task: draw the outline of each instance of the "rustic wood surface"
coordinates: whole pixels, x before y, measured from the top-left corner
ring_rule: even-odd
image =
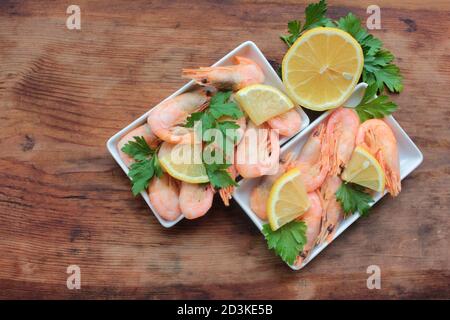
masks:
[[[301,272],[293,272],[268,250],[259,232],[235,202],[228,209],[217,202],[206,217],[197,221],[183,221],[170,230],[161,227],[142,199],[132,197],[128,179],[106,150],[105,143],[108,138],[186,82],[180,78],[180,68],[211,64],[244,40],[254,40],[269,59],[280,61],[286,49],[277,36],[285,31],[287,20],[302,18],[306,1],[112,1],[72,1],[81,7],[82,30],[68,30],[65,25],[67,1],[16,1],[0,0],[0,298],[143,298],[147,299],[204,298],[267,298],[271,299],[348,298],[450,298],[449,228],[450,186],[450,89],[450,3],[446,0],[376,1],[382,10],[382,30],[374,31],[396,55],[405,79],[405,91],[394,98],[401,107],[395,117],[424,154],[425,162],[404,181],[401,195],[395,200],[387,197],[378,203],[368,218],[360,219]],[[366,18],[366,9],[373,1],[330,1],[329,15],[335,18],[351,11]],[[81,267],[81,290],[68,290],[66,286],[66,267],[72,263]],[[382,290],[367,290],[368,265],[379,265],[382,273]]]

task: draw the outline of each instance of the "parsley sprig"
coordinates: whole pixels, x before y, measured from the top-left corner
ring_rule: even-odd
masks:
[[[158,159],[156,150],[150,148],[144,138],[145,137],[134,136],[134,141],[130,141],[122,147],[122,151],[134,159],[135,161],[130,167],[128,175],[131,179],[132,183],[132,192],[135,196],[147,188],[150,181],[154,176],[161,177],[163,172]]]
[[[362,80],[370,85],[371,84],[376,84],[378,91],[382,93],[385,87],[386,86],[390,92],[400,92],[403,90],[402,77],[399,68],[393,63],[394,57],[392,53],[387,50],[382,48],[382,41],[367,32],[367,31],[361,24],[360,19],[351,13],[340,19],[335,23],[337,27],[351,34],[360,44],[363,50],[364,56],[364,67],[362,75]]]
[[[289,21],[288,24],[288,28],[289,34],[280,36],[281,40],[285,42],[290,48],[292,45],[304,31],[320,26],[327,26],[331,24],[331,20],[326,17],[327,5],[325,0],[321,0],[317,3],[313,3],[308,5],[305,10],[305,22],[302,27],[301,21],[297,20]]]
[[[205,164],[206,171],[209,179],[213,187],[218,188],[225,188],[229,186],[237,186],[237,183],[235,181],[226,170],[231,164],[224,163],[224,164],[219,165],[211,164],[213,165]]]
[[[300,21],[296,20],[288,22],[289,35],[282,35],[281,39],[290,47],[304,31],[312,28],[321,26],[336,27],[350,33],[359,43],[363,49],[364,57],[364,66],[362,76],[362,80],[369,84],[376,84],[378,92],[383,92],[385,87],[391,92],[401,92],[403,89],[402,77],[398,66],[393,63],[394,57],[392,53],[382,47],[383,45],[382,41],[369,33],[361,24],[360,19],[351,13],[335,21],[333,21],[326,17],[327,8],[327,4],[325,0],[318,1],[320,2],[308,5],[305,10],[305,22],[302,27]]]
[[[262,231],[267,241],[268,247],[269,249],[273,249],[277,255],[281,257],[282,260],[291,265],[294,263],[298,255],[299,255],[307,241],[306,235],[307,225],[303,222],[294,220],[274,231],[271,228],[269,224],[263,225]]]
[[[388,96],[382,95],[375,97],[376,93],[378,89],[376,84],[374,83],[367,87],[364,95],[360,103],[355,109],[362,123],[363,122],[369,119],[378,118],[382,118],[391,114],[397,110],[397,104],[391,101]]]
[[[186,121],[185,127],[194,128],[195,122],[201,121],[202,134],[202,140],[207,146],[213,144],[215,140],[214,136],[210,136],[206,134],[209,129],[217,129],[221,133],[222,148],[225,152],[224,157],[220,163],[209,163],[203,161],[211,184],[216,188],[223,188],[237,185],[226,170],[232,165],[226,161],[226,153],[229,149],[227,143],[235,144],[236,134],[229,134],[240,127],[234,121],[226,120],[220,120],[224,117],[228,117],[235,120],[245,116],[235,102],[230,100],[232,92],[228,91],[226,92],[218,92],[212,97],[208,108],[200,112],[192,113]]]
[[[336,193],[336,199],[340,202],[346,216],[358,211],[362,217],[367,215],[373,201],[371,195],[365,192],[364,193],[364,188],[355,184],[347,183],[342,183],[342,184]]]

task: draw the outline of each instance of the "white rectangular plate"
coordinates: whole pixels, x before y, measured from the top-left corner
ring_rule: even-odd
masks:
[[[400,165],[401,179],[403,179],[419,166],[423,160],[423,156],[421,152],[393,117],[390,116],[385,119],[394,132],[398,144]],[[239,182],[239,186],[234,193],[233,197],[244,210],[261,232],[263,226],[266,222],[260,219],[250,208],[250,192],[259,180],[257,179],[244,179]],[[317,125],[324,121],[330,112],[326,112],[318,118],[305,130],[296,136],[281,148],[281,155],[291,152],[298,154],[311,133]],[[359,213],[355,213],[348,217],[341,223],[334,236],[333,240],[337,237],[355,221],[360,217]],[[328,244],[323,244],[314,248],[309,256],[303,263],[301,267],[297,267],[289,266],[294,270],[298,270],[302,268],[318,255]],[[374,204],[382,198],[385,194],[376,193],[374,196]]]
[[[260,66],[265,75],[265,82],[263,83],[276,87],[284,92],[285,92],[284,86],[277,74],[255,43],[248,41],[241,44],[218,61],[212,65],[215,66],[223,66],[232,64],[232,57],[236,56],[241,56],[252,59],[254,61]],[[107,141],[107,149],[126,174],[128,174],[128,168],[122,160],[119,155],[117,147],[120,138],[135,128],[145,123],[148,116],[152,110],[150,110],[115,134]],[[159,215],[151,204],[147,193],[143,191],[141,195],[144,199],[160,223],[167,228],[171,227],[183,219],[183,215],[173,221],[169,221],[164,219]],[[180,94],[188,91],[192,89],[196,86],[193,80],[189,82],[164,100],[172,98]],[[309,118],[299,106],[296,110],[301,114],[302,124],[299,132],[309,125]],[[284,138],[280,140],[281,145],[285,143],[290,139]]]

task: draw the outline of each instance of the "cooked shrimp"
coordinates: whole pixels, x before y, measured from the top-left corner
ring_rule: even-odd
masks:
[[[278,172],[273,175],[267,175],[260,178],[259,179],[256,185],[251,192],[250,197],[250,206],[253,211],[259,218],[263,220],[267,220],[267,210],[266,212],[268,198],[272,187],[275,182],[281,175],[285,173],[290,164],[293,159],[293,154],[288,154],[285,159],[281,159],[279,167]]]
[[[181,211],[185,218],[189,219],[193,219],[198,218],[206,214],[211,207],[213,201],[214,191],[210,184],[194,184],[183,182],[182,181],[180,189],[179,203]]]
[[[237,147],[236,156],[236,168],[238,173],[245,178],[253,178],[265,175],[270,175],[274,174],[278,171],[280,150],[279,138],[277,133],[264,124],[258,127],[256,126],[250,121],[248,124],[247,129],[242,140]]]
[[[327,242],[331,242],[338,227],[344,216],[343,211],[341,204],[337,201],[336,197],[336,193],[343,181],[336,175],[332,175],[327,177],[327,178],[321,187],[320,190],[323,200],[323,207],[324,211],[322,225],[320,234],[318,240],[319,243]]]
[[[272,118],[267,121],[268,125],[273,129],[277,129],[280,135],[288,137],[292,136],[300,130],[302,121],[301,117],[299,113],[296,109],[292,109],[282,114]]]
[[[182,69],[182,77],[192,79],[202,86],[212,86],[222,90],[227,90],[231,89],[235,91],[250,85],[264,82],[265,76],[260,66],[250,59],[238,56],[234,56],[233,61],[236,65],[219,67],[203,67],[196,69]]]
[[[117,145],[121,159],[125,162],[125,165],[129,167],[134,161],[132,158],[121,150],[125,144],[131,141],[134,141],[134,137],[137,136],[141,137],[142,136],[147,143],[151,148],[155,148],[158,146],[159,142],[158,138],[154,135],[147,123],[134,129],[122,137],[119,141]]]
[[[325,126],[322,124],[317,126],[311,134],[300,152],[298,159],[292,163],[291,167],[296,167],[301,171],[307,192],[312,192],[321,186],[325,179],[329,171],[328,160],[324,151],[326,145],[324,144],[325,130]]]
[[[166,220],[172,221],[177,219],[181,215],[181,211],[179,201],[179,189],[178,182],[170,176],[166,174],[164,174],[159,178],[154,177],[151,181],[148,188],[148,193],[150,202],[154,207],[156,211],[160,216]]]
[[[386,179],[386,187],[389,193],[393,196],[397,196],[401,190],[401,183],[399,159],[397,141],[394,134],[389,126],[383,120],[377,119],[372,119],[364,122],[359,128],[356,139],[356,145],[361,146],[371,153],[379,162],[385,173]]]
[[[333,175],[340,174],[343,167],[347,164],[350,159],[355,146],[355,141],[358,128],[360,123],[359,118],[353,109],[343,108],[341,107],[332,112],[327,120],[326,135],[325,139],[327,147],[326,152],[329,157],[330,169],[330,173]]]
[[[190,114],[202,110],[207,106],[208,98],[206,91],[202,90],[193,91],[181,94],[171,99],[165,101],[155,107],[150,113],[147,120],[154,134],[162,140],[173,144],[184,143],[194,143],[194,130],[179,126],[184,123]]]
[[[322,202],[321,196],[319,192],[313,192],[307,194],[311,205],[308,211],[303,214],[298,220],[302,221],[306,224],[307,228],[306,233],[307,242],[304,246],[302,251],[297,258],[294,265],[300,267],[303,262],[309,255],[311,251],[317,242],[317,238],[320,233],[323,213]]]

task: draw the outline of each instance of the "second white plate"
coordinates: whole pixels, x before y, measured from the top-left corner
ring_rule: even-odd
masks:
[[[401,179],[403,179],[421,164],[423,160],[423,156],[421,152],[393,117],[389,116],[386,121],[393,131],[398,143],[400,166]],[[234,193],[233,197],[238,203],[261,232],[263,225],[268,222],[262,220],[254,213],[250,207],[250,194],[252,190],[258,182],[258,179],[245,179],[239,182],[239,186]],[[318,118],[305,130],[291,140],[281,148],[281,155],[291,152],[295,154],[299,152],[307,140],[314,128],[326,119],[330,112],[326,112]],[[355,213],[347,217],[339,226],[334,236],[333,241],[356,220],[360,217],[359,213]],[[290,266],[293,270],[298,270],[302,268],[318,255],[324,249],[329,245],[323,244],[314,248],[309,256],[303,263],[301,267]],[[381,199],[385,194],[376,193],[374,197],[374,201],[373,205]]]

